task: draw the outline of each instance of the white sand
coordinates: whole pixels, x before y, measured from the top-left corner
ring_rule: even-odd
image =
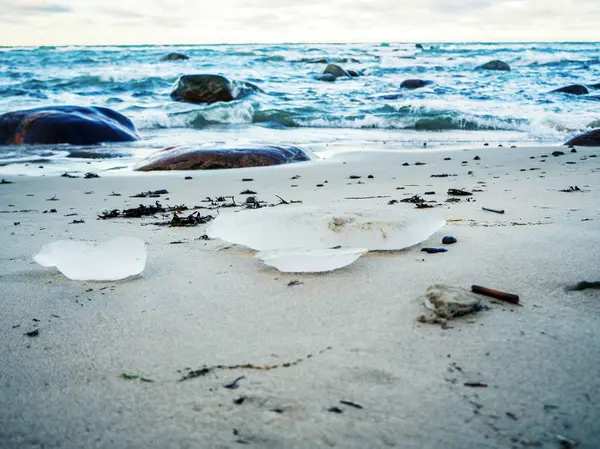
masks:
[[[565,148],[532,148],[487,148],[479,150],[339,154],[327,161],[268,168],[190,173],[145,174],[85,179],[10,177],[14,184],[0,185],[0,431],[1,448],[229,448],[245,443],[262,448],[460,448],[559,447],[558,434],[578,442],[581,448],[600,448],[600,290],[565,292],[565,286],[584,280],[600,282],[600,157],[580,159],[600,151],[582,147],[573,155]],[[336,203],[396,209],[411,214],[440,213],[446,219],[460,218],[416,248],[392,253],[369,253],[347,268],[322,275],[282,274],[255,259],[253,251],[216,240],[198,241],[206,227],[176,228],[141,226],[163,218],[96,220],[96,214],[106,209],[149,204],[156,200],[128,198],[137,192],[167,188],[170,193],[159,200],[164,204],[199,204],[205,196],[233,195],[242,202],[241,190],[254,189],[262,201],[277,202],[277,197],[325,206]],[[138,236],[148,242],[148,263],[142,277],[113,283],[76,282],[34,263],[31,258],[46,242],[67,238],[103,241],[122,235]],[[415,321],[424,308],[418,298],[434,282],[466,287],[477,284],[521,295],[522,307],[492,304],[490,310],[450,322],[450,329]],[[279,364],[289,362],[314,354],[293,367],[262,371],[242,369],[216,372],[180,383],[178,370],[223,364]],[[419,211],[409,204],[388,205],[388,201],[432,190],[442,207]],[[447,188],[483,189],[474,195],[475,202],[445,204]],[[458,237],[447,253],[426,255],[419,248],[439,245],[444,234]],[[153,384],[119,378],[123,372],[153,378]],[[568,154],[541,162],[539,156],[558,149]],[[562,193],[557,190],[576,185],[587,192]],[[505,209],[504,216],[481,210],[482,206]],[[243,374],[237,390],[222,387]],[[485,382],[487,388],[464,387],[467,381]],[[363,410],[339,404],[340,399],[359,403]],[[344,200],[344,197],[386,196],[380,199]],[[438,173],[457,173],[458,177],[430,178]],[[40,336],[31,338],[23,334],[37,328]],[[342,408],[342,415],[327,410],[334,406]],[[362,175],[362,185],[348,175]],[[85,219],[84,224],[68,224],[75,219]],[[124,196],[107,197],[113,190]],[[58,214],[42,213],[55,207]],[[287,286],[292,279],[303,284]]]

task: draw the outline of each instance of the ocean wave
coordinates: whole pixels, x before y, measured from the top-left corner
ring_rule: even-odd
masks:
[[[423,107],[402,106],[397,108],[387,105],[359,114],[330,113],[310,107],[290,109],[261,109],[257,103],[249,101],[236,101],[236,102],[216,104],[187,111],[169,112],[130,106],[126,111],[139,129],[174,128],[191,128],[200,129],[212,125],[220,125],[259,124],[276,127],[348,128],[363,129],[408,129],[422,131],[467,130],[496,130],[527,131],[529,120],[517,118],[503,118],[490,115],[474,115],[462,113],[458,111],[430,109]]]

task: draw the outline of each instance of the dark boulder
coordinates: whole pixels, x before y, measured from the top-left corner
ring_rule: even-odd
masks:
[[[501,71],[509,71],[511,70],[510,66],[506,63],[502,61],[498,60],[493,60],[479,66],[478,65],[478,69],[492,70]]]
[[[350,74],[344,69],[340,66],[336,64],[328,64],[325,69],[323,73],[323,75],[327,74],[331,74],[332,75],[336,78],[343,77],[350,77]]]
[[[168,148],[159,152],[140,162],[134,170],[141,171],[170,170],[202,170],[223,169],[268,166],[311,160],[309,156],[300,148],[292,146],[258,145],[248,145],[246,146],[232,146],[195,147],[185,146]]]
[[[551,91],[550,93],[565,93],[575,95],[585,95],[589,93],[589,91],[585,86],[581,85],[578,85],[574,84],[576,85],[571,85],[559,88]]]
[[[600,89],[600,83],[596,84],[589,85],[590,88],[595,89]]]
[[[189,60],[189,56],[179,53],[170,53],[166,55],[162,57],[161,57],[160,61],[172,61]]]
[[[411,89],[415,89],[424,87],[428,85],[432,84],[432,81],[417,79],[409,79],[404,81],[403,81],[400,86],[402,88]]]
[[[584,146],[595,147],[600,147],[600,127],[583,133],[576,136],[567,141],[564,145]]]
[[[361,73],[357,71],[351,70],[347,70],[348,74],[352,77],[357,77],[361,76]]]
[[[105,142],[119,142],[134,141],[140,138],[132,122],[122,114],[107,108],[99,107],[52,106],[6,113],[0,116],[0,145],[37,144],[59,144],[90,145]]]
[[[415,43],[415,48],[420,49],[424,49],[423,45],[419,43],[417,43],[416,45]]]
[[[171,93],[171,97],[175,100],[193,103],[205,103],[228,102],[242,98],[247,96],[254,92],[262,92],[260,88],[250,83],[246,82],[231,81],[223,76],[219,75],[203,74],[185,75],[180,77]]]

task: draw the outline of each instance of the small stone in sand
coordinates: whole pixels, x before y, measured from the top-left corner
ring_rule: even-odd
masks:
[[[474,160],[480,160],[480,155],[479,157],[478,155],[474,157]]]
[[[571,153],[577,153],[577,150],[574,148],[572,148],[571,151]]]
[[[442,243],[445,244],[453,244],[457,242],[457,240],[455,237],[451,236],[445,236],[444,238],[443,236]]]
[[[448,161],[452,159],[450,157],[446,157],[445,159],[444,157],[444,161]]]
[[[401,165],[405,166],[409,166],[410,164],[407,162],[405,162]]]
[[[561,156],[565,154],[564,152],[560,151],[555,151],[551,154],[555,157]]]

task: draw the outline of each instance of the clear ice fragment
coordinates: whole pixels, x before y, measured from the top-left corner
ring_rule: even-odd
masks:
[[[258,252],[255,257],[261,260],[266,264],[276,268],[282,272],[292,272],[296,273],[307,272],[323,272],[332,271],[349,265],[356,261],[359,257],[369,251],[364,248],[340,248],[338,249],[303,249],[271,250]]]
[[[81,241],[67,240],[61,240],[44,245],[39,253],[33,257],[36,262],[45,267],[55,267],[68,278],[74,280],[107,281],[121,280],[141,273],[145,268],[147,252],[144,241],[134,237],[121,237],[96,245]]]

